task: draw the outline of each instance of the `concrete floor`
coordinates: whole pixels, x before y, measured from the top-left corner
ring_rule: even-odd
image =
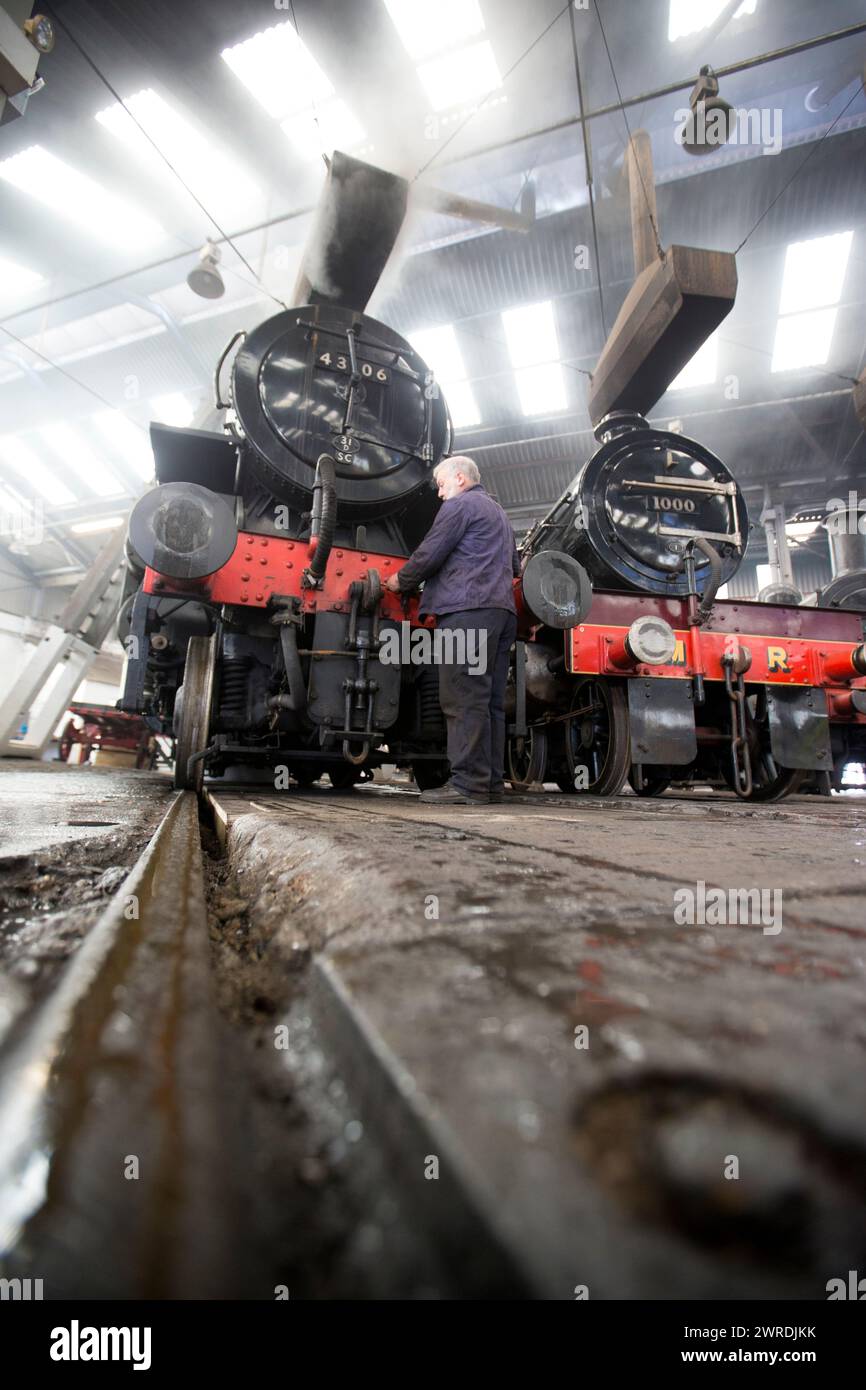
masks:
[[[67,766],[59,763],[0,759],[0,1040],[12,1022],[49,986],[66,960],[76,950],[112,892],[135,862],[168,806],[172,790],[170,778],[147,772]]]
[[[238,881],[255,917],[284,939],[285,950],[308,950],[328,966],[381,1056],[387,1056],[429,1116],[446,1152],[490,1204],[504,1241],[544,1296],[569,1297],[584,1284],[592,1297],[823,1298],[826,1281],[866,1260],[866,929],[861,901],[866,884],[866,801],[799,797],[776,807],[747,806],[710,795],[600,801],[541,796],[496,807],[425,808],[406,792],[367,786],[352,792],[216,793]],[[728,924],[683,921],[683,889],[697,897],[709,888],[768,890],[765,917]],[[400,1159],[420,1175],[427,1155],[420,1151]]]
[[[394,1111],[411,1108],[415,1120],[395,1141],[388,1175],[400,1188],[403,1233],[453,1226],[457,1198],[481,1213],[509,1267],[536,1295],[569,1299],[585,1288],[591,1298],[826,1298],[826,1281],[866,1267],[866,921],[866,798],[793,798],[775,807],[750,806],[710,794],[596,801],[545,794],[487,807],[427,808],[404,788],[370,785],[345,793],[212,786],[211,793],[227,847],[232,901],[219,906],[219,928],[251,975],[238,986],[265,1040],[290,997],[295,1038],[312,1022],[314,1041],[359,1102],[340,1168],[371,1172],[368,1144],[392,1141]],[[85,935],[110,891],[148,839],[172,797],[168,779],[154,774],[9,763],[0,766],[0,1031],[30,1006]],[[711,888],[766,891],[764,919],[713,921]],[[347,1005],[354,1033],[321,1006],[323,983]],[[686,894],[710,907],[701,921],[682,920]],[[390,1236],[364,1226],[379,1267]],[[376,1070],[388,1073],[390,1090],[367,1085]],[[440,1181],[429,1181],[431,1158],[441,1167]]]

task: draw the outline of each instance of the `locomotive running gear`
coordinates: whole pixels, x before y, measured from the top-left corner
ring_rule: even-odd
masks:
[[[505,512],[479,483],[443,503],[429,532],[400,571],[398,578],[401,593],[408,593],[426,581],[419,607],[419,615],[452,613],[470,610],[493,609],[516,613],[512,581],[520,572],[520,563],[513,531]]]

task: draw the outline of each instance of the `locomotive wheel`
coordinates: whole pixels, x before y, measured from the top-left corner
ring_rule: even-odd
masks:
[[[757,762],[753,759],[752,767],[753,779],[753,788],[751,794],[743,800],[758,802],[771,802],[778,801],[798,790],[806,773],[800,769],[781,768],[776,765],[768,751],[765,760],[762,756]]]
[[[543,782],[547,763],[547,732],[539,727],[533,727],[528,729],[520,747],[515,737],[508,737],[506,745],[506,776],[514,788],[524,788],[536,782]]]
[[[575,684],[572,700],[571,716],[565,725],[565,742],[566,760],[572,785],[576,792],[601,796],[616,796],[623,787],[631,765],[628,707],[625,691],[621,684],[595,677],[586,677]]]
[[[746,701],[748,738],[752,769],[753,786],[750,795],[741,799],[756,802],[776,802],[797,791],[807,774],[805,770],[787,768],[775,762],[772,754],[767,716],[760,695],[752,695]],[[729,758],[725,758],[723,766],[727,783],[733,787],[733,775]]]
[[[631,769],[628,775],[628,781],[635,795],[643,797],[652,797],[660,795],[667,790],[671,783],[671,778],[662,774],[655,774],[644,771],[643,776],[643,786],[639,789],[636,784],[636,777]]]
[[[411,764],[412,775],[419,791],[433,790],[444,786],[448,780],[450,769],[448,762],[430,762],[420,760]]]
[[[200,794],[203,785],[204,763],[201,759],[189,767],[189,759],[205,750],[208,744],[212,709],[216,658],[216,634],[209,637],[197,636],[189,639],[186,657],[183,682],[175,697],[174,728],[176,741],[175,754],[174,786],[179,789],[193,790]]]

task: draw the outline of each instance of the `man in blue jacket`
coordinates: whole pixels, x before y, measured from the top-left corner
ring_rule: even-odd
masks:
[[[421,801],[439,804],[483,804],[504,799],[505,696],[510,647],[514,644],[517,624],[512,579],[520,573],[520,563],[512,528],[503,509],[483,488],[475,461],[460,455],[442,461],[433,472],[443,504],[428,534],[398,573],[386,582],[391,591],[407,594],[426,582],[419,607],[420,615],[435,614],[438,629],[451,630],[450,655],[467,659],[446,660],[439,667],[439,700],[446,718],[451,779],[445,787],[422,793]],[[470,653],[481,654],[481,661],[468,659]]]

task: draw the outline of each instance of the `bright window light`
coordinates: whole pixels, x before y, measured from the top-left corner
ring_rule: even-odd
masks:
[[[484,21],[477,0],[385,0],[386,7],[405,47],[412,58],[419,61],[470,38],[484,30]]]
[[[45,277],[38,273],[22,266],[3,257],[0,257],[0,283],[4,297],[28,291],[44,281]]]
[[[454,329],[451,325],[442,325],[437,327],[414,331],[409,334],[409,341],[431,369],[440,383],[444,383],[467,379],[467,374]]]
[[[558,339],[551,300],[522,306],[502,312],[502,317],[512,365],[516,367],[522,367],[558,361],[559,355]]]
[[[78,431],[63,423],[53,423],[42,427],[39,432],[56,456],[84,482],[97,496],[104,497],[122,495],[125,490],[114,475],[103,464]]]
[[[314,105],[317,101],[332,95],[334,90],[332,84],[299,38],[291,22],[287,21],[254,35],[247,40],[221,52],[221,57],[271,116],[279,119]]]
[[[454,429],[469,428],[481,423],[481,415],[471,386],[468,381],[452,381],[442,386]]]
[[[671,0],[669,15],[669,41],[673,41],[704,29],[714,22],[722,12],[729,0]],[[735,19],[755,12],[757,0],[744,0],[733,16]]]
[[[473,391],[467,379],[467,373],[455,332],[451,325],[443,325],[432,328],[415,331],[409,334],[409,341],[433,372],[446,398],[454,428],[465,428],[480,424],[481,417]]]
[[[768,564],[756,564],[756,591],[759,592],[773,581],[773,567]]]
[[[366,138],[365,131],[346,103],[341,98],[334,98],[289,117],[281,123],[281,128],[301,155],[310,158],[339,149],[350,151],[363,144]]]
[[[786,522],[785,531],[788,538],[796,542],[804,541],[813,535],[817,528],[818,522],[814,521],[794,521]]]
[[[422,64],[416,70],[434,110],[439,111],[482,97],[502,85],[502,81],[491,44],[487,40],[469,47]]]
[[[153,414],[152,418],[156,422],[177,427],[186,427],[190,425],[194,416],[194,409],[188,398],[181,393],[171,393],[152,399],[150,403]]]
[[[828,360],[837,311],[834,307],[780,318],[777,325],[771,368],[774,372],[802,367],[823,365]]]
[[[138,427],[119,411],[111,409],[95,413],[90,419],[106,444],[109,455],[120,459],[144,480],[149,481],[154,476],[154,461],[146,429]]]
[[[526,416],[559,411],[566,408],[568,401],[562,370],[558,362],[559,352],[558,339],[552,301],[521,306],[504,312],[502,316],[505,333],[523,412]]]
[[[854,232],[848,231],[790,244],[787,248],[779,309],[779,313],[784,315],[837,304],[840,299]]]
[[[77,500],[74,494],[66,486],[49,468],[45,466],[30,446],[11,435],[0,439],[0,459],[26,482],[47,502],[53,505],[61,506],[73,503]]]
[[[678,375],[671,383],[668,390],[686,389],[715,383],[718,367],[718,335],[713,333],[686,364]]]
[[[140,157],[170,178],[170,172],[151,143],[151,139],[190,187],[204,198],[229,199],[247,201],[257,193],[255,185],[239,167],[224,156],[217,143],[206,137],[175,111],[153,89],[145,89],[126,99],[125,105],[117,102],[96,114],[96,118],[112,135],[121,140]]]
[[[82,535],[91,534],[114,529],[124,524],[124,517],[107,517],[71,524],[69,528],[71,532]]]
[[[140,250],[165,240],[166,233],[159,223],[123,200],[108,192],[96,181],[80,173],[36,144],[0,163],[0,177],[43,202],[55,211],[84,227],[89,234],[106,240],[121,251]]]
[[[515,375],[523,413],[528,416],[559,411],[567,407],[567,397],[561,368],[556,363],[523,368],[516,371]]]

